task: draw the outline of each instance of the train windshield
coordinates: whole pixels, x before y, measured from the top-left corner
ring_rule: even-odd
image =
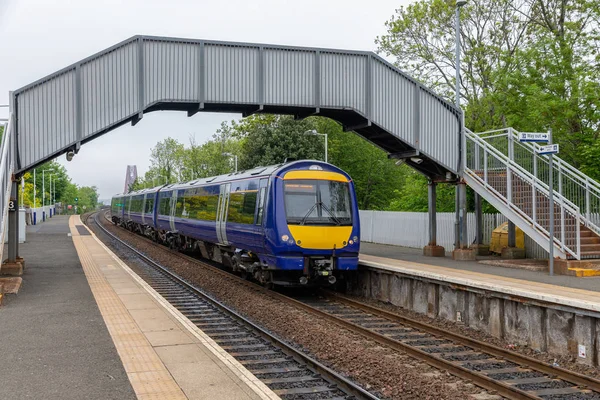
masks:
[[[287,223],[294,225],[343,225],[347,226],[352,224],[352,217],[349,182],[345,182],[321,180],[289,180],[284,182],[285,204]]]

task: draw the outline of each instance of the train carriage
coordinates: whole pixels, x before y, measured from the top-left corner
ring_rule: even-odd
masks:
[[[114,222],[178,250],[200,253],[203,257],[225,264],[268,285],[332,284],[346,272],[357,270],[360,234],[359,217],[353,182],[347,174],[333,165],[317,161],[296,161],[214,177],[138,191],[113,197],[111,208]]]

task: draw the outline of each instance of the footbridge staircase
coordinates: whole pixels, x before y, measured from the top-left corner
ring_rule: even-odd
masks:
[[[600,256],[600,185],[560,159],[556,161],[554,201],[550,205],[547,158],[536,155],[535,145],[518,143],[513,129],[477,134],[464,129],[461,110],[372,52],[146,36],[135,36],[10,93],[10,111],[0,146],[0,239],[4,238],[8,224],[9,262],[18,258],[16,213],[8,210],[18,203],[17,181],[23,173],[62,154],[77,154],[82,145],[125,124],[137,125],[147,113],[160,110],[185,111],[190,117],[199,112],[238,112],[245,116],[255,113],[289,114],[299,118],[315,115],[332,118],[387,152],[391,158],[401,159],[436,183],[458,183],[462,179],[544,248],[549,249],[549,215],[553,212],[557,223],[553,243],[559,257],[577,259]],[[0,245],[0,261],[4,257]]]
[[[557,156],[553,156],[552,175],[548,155],[538,155],[539,147],[537,143],[519,142],[520,132],[510,128],[481,133],[474,133],[465,128],[464,146],[466,149],[464,163],[464,178],[470,187],[519,227],[546,250],[550,249],[550,215],[554,213],[554,248],[556,256],[569,259],[583,259],[600,258],[600,184]],[[550,204],[550,174],[553,182],[553,202]]]

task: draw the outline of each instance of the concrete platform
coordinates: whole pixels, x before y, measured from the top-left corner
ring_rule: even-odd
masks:
[[[0,399],[136,399],[135,395],[95,301],[83,271],[69,233],[68,218],[58,216],[36,227],[35,232],[27,230],[27,243],[20,245],[20,254],[25,257],[27,266],[22,277],[23,285],[17,295],[6,295],[0,311],[0,339],[2,344],[0,354]]]
[[[532,282],[544,283],[554,285],[578,289],[582,289],[595,292],[600,292],[600,277],[588,277],[581,279],[574,276],[565,276],[561,275],[549,276],[548,272],[503,267],[473,262],[464,262],[452,260],[450,252],[446,252],[446,257],[434,258],[428,257],[424,257],[421,250],[417,249],[395,246],[376,244],[363,242],[361,245],[361,256],[374,256],[411,262],[460,270],[480,273]],[[499,260],[498,257],[487,256],[485,257],[477,257],[478,260]]]
[[[276,395],[154,291],[83,226],[78,216],[68,217],[58,216],[28,231],[28,242],[20,247],[27,264],[23,277],[23,286],[19,294],[5,296],[5,306],[0,309],[0,336],[3,341],[0,369],[0,398],[75,399],[279,399]]]

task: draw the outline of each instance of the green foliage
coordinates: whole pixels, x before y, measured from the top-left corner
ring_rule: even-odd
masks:
[[[402,167],[406,175],[405,182],[401,188],[394,191],[395,197],[391,202],[388,209],[392,211],[403,211],[428,212],[428,181],[425,177],[404,164]],[[455,201],[455,186],[451,185],[442,184],[437,186],[436,195],[437,199],[436,206],[438,212],[450,212],[454,211]]]
[[[396,166],[394,161],[388,159],[385,152],[353,132],[344,132],[341,126],[333,120],[325,118],[310,118],[309,122],[313,123],[318,132],[328,134],[329,152],[329,162],[346,171],[352,178],[355,184],[360,209],[375,209],[382,210],[387,209],[396,189],[402,187],[405,174]]]
[[[598,166],[600,118],[598,107],[600,100],[600,3],[595,0],[471,0],[461,10],[461,103],[465,111],[465,123],[473,132],[512,126],[518,130],[540,132],[552,128],[554,141],[561,145],[561,157],[595,178],[600,180],[600,170]],[[420,0],[400,9],[386,24],[387,32],[377,39],[380,52],[395,59],[397,66],[419,79],[449,100],[454,101],[455,69],[454,45],[455,41],[454,20],[455,2],[442,0]]]
[[[95,209],[98,205],[98,201],[99,195],[96,186],[87,187],[87,186],[80,187],[70,182],[66,186],[64,193],[61,199],[63,206],[64,213],[73,213],[82,214]],[[68,205],[74,206],[71,210],[68,210]],[[75,206],[77,206],[77,210],[75,213]]]
[[[267,115],[255,115],[242,120],[239,124],[235,124],[231,127],[235,132],[235,136],[240,138],[241,144],[240,148],[241,152],[239,163],[241,169],[247,169],[263,165],[271,165],[281,163],[287,158],[324,160],[324,137],[304,133],[315,129],[313,122],[308,120],[295,121],[291,116]]]
[[[151,152],[151,169],[155,171],[155,176],[164,178],[168,183],[180,180],[182,172],[182,163],[184,151],[184,145],[174,139],[169,137],[155,145]]]

